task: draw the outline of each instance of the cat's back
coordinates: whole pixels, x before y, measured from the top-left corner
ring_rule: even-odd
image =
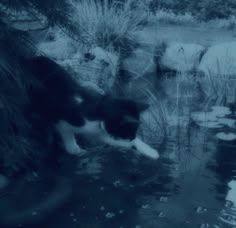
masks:
[[[38,56],[27,59],[27,68],[34,78],[39,81],[45,89],[57,95],[63,94],[63,96],[64,96],[75,93],[78,89],[78,85],[69,73],[61,66],[53,60],[47,57],[43,56]]]

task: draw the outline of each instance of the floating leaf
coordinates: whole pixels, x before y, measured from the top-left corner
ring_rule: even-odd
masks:
[[[197,124],[202,127],[213,128],[221,128],[224,126],[222,125],[217,122],[202,122]]]
[[[219,118],[218,121],[218,123],[225,125],[231,128],[235,126],[236,122],[236,120],[228,118]]]
[[[217,133],[216,136],[218,138],[222,140],[229,141],[235,140],[236,138],[236,134],[232,133],[228,133],[220,132],[221,133]]]
[[[229,108],[228,107],[220,106],[213,106],[212,108],[212,112],[218,117],[223,117],[227,115],[231,114],[231,112]]]
[[[196,112],[191,115],[191,116],[194,121],[199,122],[213,121],[217,121],[217,118],[214,112]]]

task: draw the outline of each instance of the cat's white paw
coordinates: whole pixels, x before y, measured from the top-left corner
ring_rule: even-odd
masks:
[[[68,153],[74,155],[78,155],[80,156],[82,155],[87,151],[85,150],[80,147],[75,143],[71,144],[69,144],[65,145],[65,148]]]
[[[142,141],[141,139],[137,138],[133,141],[133,145],[138,152],[144,155],[153,159],[157,159],[159,158],[159,154],[157,150],[154,149],[147,144]]]

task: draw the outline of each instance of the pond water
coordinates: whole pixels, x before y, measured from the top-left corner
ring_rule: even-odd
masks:
[[[126,151],[105,146],[93,147],[89,153],[80,159],[64,154],[61,159],[61,168],[57,170],[43,168],[11,183],[1,191],[0,200],[0,227],[53,228],[111,228],[216,228],[232,228],[236,226],[236,139],[225,137],[230,132],[233,136],[235,132],[235,123],[231,124],[236,118],[226,107],[213,107],[208,113],[204,112],[206,116],[205,123],[201,112],[193,112],[192,121],[185,125],[171,125],[168,130],[165,141],[159,145],[160,159],[154,160],[135,154],[131,151]]]

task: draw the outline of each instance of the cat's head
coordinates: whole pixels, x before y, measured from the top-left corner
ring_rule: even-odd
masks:
[[[104,101],[106,103],[103,105],[104,127],[108,134],[110,134],[113,138],[118,139],[132,140],[135,139],[140,122],[140,116],[141,112],[142,112],[148,108],[148,104],[141,102],[137,102],[130,99],[118,98],[109,98]]]

